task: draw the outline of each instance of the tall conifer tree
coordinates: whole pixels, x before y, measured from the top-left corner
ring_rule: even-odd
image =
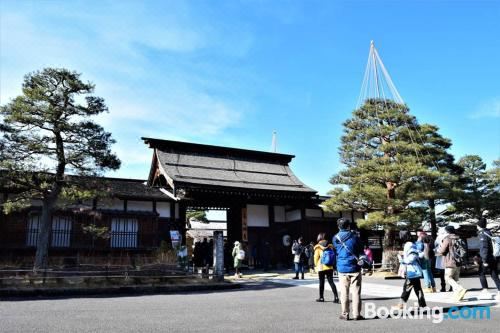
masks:
[[[28,206],[34,199],[41,200],[42,208],[34,267],[35,271],[47,265],[48,249],[52,225],[52,214],[58,201],[63,197],[73,199],[86,196],[89,192],[82,188],[82,184],[71,180],[67,173],[83,176],[95,176],[108,169],[118,169],[121,161],[109,150],[114,141],[108,132],[89,118],[108,110],[103,99],[92,95],[95,85],[81,81],[80,74],[65,69],[48,68],[26,75],[23,85],[23,94],[0,108],[0,114],[3,118],[0,123],[0,170],[6,186],[15,193],[2,207],[7,214],[13,210]]]

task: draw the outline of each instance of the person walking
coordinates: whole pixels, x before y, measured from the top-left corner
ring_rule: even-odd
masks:
[[[493,248],[491,238],[493,237],[491,231],[487,227],[487,220],[483,217],[477,222],[478,235],[480,243],[480,255],[481,259],[479,262],[479,269],[480,281],[482,289],[482,294],[491,297],[488,292],[488,285],[486,277],[487,270],[489,270],[491,277],[495,284],[497,289],[496,300],[500,302],[500,280],[498,276],[498,259],[493,254]]]
[[[431,259],[432,261],[433,249],[433,243],[432,237],[423,231],[418,232],[418,238],[415,244],[417,251],[419,252],[420,264],[422,270],[424,281],[424,292],[431,293],[436,292],[434,277],[433,278]]]
[[[336,221],[340,232],[333,237],[333,243],[337,256],[337,270],[339,275],[341,310],[340,320],[349,320],[349,296],[351,293],[352,299],[352,319],[357,320],[365,319],[361,316],[361,284],[362,280],[361,267],[358,263],[359,257],[363,252],[363,248],[362,243],[358,235],[350,230],[351,223],[349,219],[344,218],[340,218]]]
[[[436,239],[434,242],[434,248],[435,266],[434,266],[439,275],[441,287],[440,292],[446,292],[445,270],[444,259],[442,256],[438,256],[437,253],[443,241],[447,234],[444,228],[439,228]],[[453,291],[451,285],[449,291]]]
[[[299,239],[293,243],[292,247],[292,251],[294,255],[295,277],[292,279],[299,279],[299,272],[301,275],[301,279],[304,279],[304,272],[305,266],[307,263],[307,258],[305,254],[305,247],[303,243],[303,237],[299,237]]]
[[[444,257],[445,275],[445,280],[454,289],[453,301],[461,301],[464,297],[467,291],[468,290],[458,283],[460,275],[461,266],[464,264],[463,259],[463,253],[465,250],[462,245],[462,241],[456,234],[454,226],[446,226],[445,230],[447,234],[437,252],[437,254]]]
[[[417,297],[419,307],[423,308],[426,307],[426,303],[420,280],[423,275],[422,268],[420,264],[420,258],[424,256],[424,252],[419,250],[418,246],[412,242],[412,238],[410,232],[407,232],[402,240],[405,242],[402,256],[400,258],[400,265],[404,265],[405,269],[405,281],[403,287],[403,291],[401,295],[400,302],[396,307],[398,309],[403,309],[409,298],[412,290],[413,289]]]
[[[241,275],[240,269],[242,265],[242,262],[245,258],[245,252],[242,248],[242,246],[240,242],[239,241],[235,241],[234,243],[234,247],[232,252],[233,262],[233,266],[235,270],[235,277],[237,278],[241,278],[242,274]]]
[[[316,272],[318,273],[319,281],[319,298],[315,301],[320,302],[324,302],[324,293],[325,279],[327,280],[331,288],[334,295],[334,303],[339,303],[339,299],[337,290],[333,280],[333,274],[335,262],[335,254],[334,249],[332,244],[328,244],[328,242],[325,238],[325,233],[320,233],[317,238],[317,243],[314,247],[314,253],[313,258]]]

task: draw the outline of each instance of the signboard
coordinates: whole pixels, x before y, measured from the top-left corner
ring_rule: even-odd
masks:
[[[171,230],[170,232],[170,236],[173,248],[176,248],[181,245],[182,239],[182,237],[179,231],[177,230]]]
[[[246,208],[242,208],[242,240],[243,242],[247,242],[248,240],[248,225],[247,214],[247,210]]]
[[[382,247],[382,238],[380,237],[369,237],[368,240],[368,244],[371,249],[381,249]]]

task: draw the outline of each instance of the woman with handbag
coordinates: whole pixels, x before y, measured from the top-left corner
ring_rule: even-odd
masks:
[[[418,251],[411,238],[411,235],[408,231],[404,236],[405,245],[404,246],[403,255],[400,259],[400,265],[405,269],[400,269],[400,274],[405,274],[405,282],[403,286],[403,291],[401,295],[401,299],[399,304],[394,307],[398,309],[403,309],[408,300],[412,290],[414,290],[418,300],[418,306],[421,308],[426,307],[426,303],[420,280],[423,275],[422,269],[420,263],[419,255],[423,257],[423,253]]]

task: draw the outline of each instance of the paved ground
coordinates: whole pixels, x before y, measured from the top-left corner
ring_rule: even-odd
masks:
[[[317,282],[315,277],[309,277],[303,281],[291,280],[288,276],[278,275],[266,275],[242,280],[245,286],[241,289],[233,291],[147,296],[24,300],[3,300],[0,304],[0,332],[178,332],[189,331],[232,332],[236,331],[253,332],[303,332],[307,331],[324,332],[330,331],[355,332],[361,331],[380,332],[430,332],[459,330],[463,332],[481,331],[486,332],[497,332],[500,324],[500,309],[497,302],[477,298],[478,291],[474,290],[469,293],[466,301],[460,304],[473,306],[482,305],[491,306],[490,319],[452,320],[448,319],[438,324],[431,319],[416,320],[406,319],[374,319],[357,322],[352,321],[346,322],[338,320],[340,306],[331,302],[319,303],[313,302],[317,295]],[[364,280],[363,292],[364,302],[373,302],[378,306],[389,306],[397,303],[403,281],[397,280],[385,281],[380,279],[368,278]],[[439,305],[448,308],[454,305],[449,299],[449,293],[438,293],[427,297],[430,306]],[[478,278],[468,278],[463,280],[468,288],[478,285]],[[331,294],[327,293],[327,300],[331,300]]]

